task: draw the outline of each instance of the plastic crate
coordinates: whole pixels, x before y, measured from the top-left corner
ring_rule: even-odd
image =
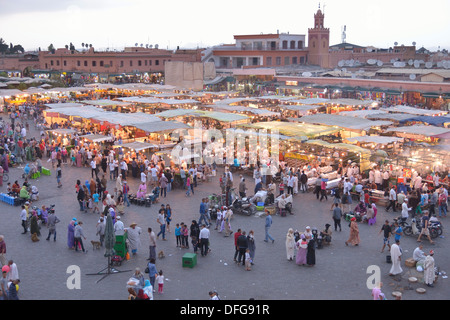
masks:
[[[36,179],[40,177],[40,172],[35,172],[31,177],[31,179]]]
[[[48,176],[52,175],[51,174],[51,171],[49,169],[42,167],[42,174]]]
[[[256,206],[257,211],[264,211],[264,206]]]
[[[193,268],[197,263],[197,254],[191,253],[185,253],[182,258],[182,266],[185,267]]]

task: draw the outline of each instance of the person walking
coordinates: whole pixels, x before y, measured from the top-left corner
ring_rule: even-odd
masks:
[[[322,178],[320,189],[321,194],[320,201],[321,202],[324,197],[326,201],[327,199],[328,201],[327,194],[327,182],[323,179]]]
[[[400,245],[400,241],[398,239],[391,247],[390,251],[392,263],[392,266],[390,270],[389,275],[392,276],[402,273],[403,271],[401,267],[401,259],[402,251],[399,245]]]
[[[20,214],[21,224],[24,230],[22,233],[22,234],[26,234],[27,232],[27,212],[25,206],[26,205],[22,205],[21,207],[22,209]]]
[[[315,265],[316,261],[315,256],[315,240],[312,236],[308,239],[309,236],[307,236],[308,245],[307,246],[307,254],[306,258],[307,262],[307,265],[311,267]]]
[[[429,212],[427,211],[425,211],[423,216],[422,219],[422,227],[421,231],[417,240],[417,242],[421,242],[421,239],[422,235],[428,236],[427,237],[431,245],[435,243],[431,240],[429,229],[428,230],[429,224]]]
[[[396,206],[397,194],[395,190],[395,186],[393,185],[389,193],[389,204],[386,208],[386,212],[389,212],[389,210],[392,206],[393,212],[396,212]]]
[[[83,237],[85,241],[86,240],[86,236],[85,238],[82,227],[83,223],[81,221],[75,226],[74,235],[74,241],[75,251],[79,252],[78,251],[78,245],[80,245],[83,252],[86,253],[88,252],[84,248],[82,239]]]
[[[333,218],[335,231],[337,231],[338,226],[339,227],[339,231],[342,231],[341,226],[342,211],[340,207],[339,208],[339,203],[335,203],[335,207],[333,210]]]
[[[56,241],[56,224],[60,222],[59,218],[56,216],[53,210],[51,210],[49,214],[47,222],[47,226],[49,230],[48,236],[47,236],[46,240],[50,240],[50,237],[53,233],[54,235],[54,241]]]
[[[160,194],[162,198],[163,194],[164,194],[164,198],[166,197],[167,189],[168,182],[169,182],[167,178],[166,178],[164,173],[163,173],[159,181],[160,182],[161,194]]]
[[[60,188],[62,187],[61,180],[62,175],[61,164],[62,163],[58,162],[56,170],[57,187]]]
[[[207,229],[205,224],[203,224],[201,229],[200,231],[199,238],[201,250],[201,254],[202,256],[206,256],[208,254],[209,248],[209,242],[210,232],[208,228]]]
[[[264,241],[267,242],[268,242],[269,238],[273,244],[275,240],[272,237],[269,233],[270,228],[272,224],[272,216],[269,214],[267,214],[265,221],[265,237]]]
[[[152,228],[149,227],[148,229],[149,239],[149,259],[147,260],[156,259],[156,236],[154,232],[153,233]]]
[[[165,214],[165,209],[164,205],[161,205],[161,209],[159,211],[157,221],[160,225],[160,231],[157,235],[157,237],[158,239],[161,234],[162,236],[162,240],[166,241],[165,235],[165,231],[166,225],[164,216]]]
[[[381,228],[379,232],[379,235],[382,231],[384,233],[383,244],[383,246],[381,250],[381,253],[384,252],[385,247],[388,246],[389,251],[391,249],[390,242],[390,236],[392,232],[391,227],[389,224],[389,220],[385,220],[385,223]]]
[[[233,233],[233,232],[231,229],[231,218],[233,214],[231,208],[228,208],[223,218],[223,220],[222,222],[224,226],[224,237],[228,237],[229,235]]]
[[[103,246],[105,232],[106,226],[105,222],[103,217],[100,217],[99,221],[96,226],[96,235],[99,236],[100,245]]]
[[[149,277],[151,285],[153,289],[153,292],[155,292],[155,284],[156,276],[158,276],[158,274],[155,263],[156,259],[155,258],[151,258],[147,266],[149,270]]]
[[[294,230],[291,228],[290,227],[286,236],[286,246],[287,260],[289,261],[293,261],[295,253],[294,251],[295,249],[295,241]]]
[[[123,202],[127,204],[127,208],[128,206],[129,208],[130,204],[128,197],[129,191],[130,189],[127,183],[127,181],[123,181],[123,186],[122,190],[123,198]]]
[[[4,240],[4,236],[2,235],[0,235],[0,262],[2,266],[2,267],[6,265],[7,265],[6,252],[6,244]]]
[[[163,272],[164,271],[160,270],[155,280],[158,284],[158,293],[161,294],[163,293],[164,279]]]
[[[347,247],[349,243],[355,246],[358,246],[360,242],[359,231],[355,216],[352,219],[351,217],[350,228],[350,234],[349,238],[345,243]]]
[[[206,200],[207,199],[203,198],[201,204],[200,203],[200,208],[199,213],[200,211],[200,217],[198,221],[198,224],[201,225],[201,224],[204,219],[204,223],[209,227],[208,221],[207,218],[207,209]]]
[[[304,171],[302,171],[302,173],[300,177],[301,188],[300,188],[303,193],[306,193],[307,191],[307,184],[308,178]]]
[[[239,228],[234,234],[234,241],[235,249],[234,258],[234,262],[238,263],[237,262],[237,258],[239,253],[239,250],[237,242],[238,238],[242,235],[242,230]]]

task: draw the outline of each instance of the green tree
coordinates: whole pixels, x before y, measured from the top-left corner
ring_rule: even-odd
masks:
[[[7,49],[8,49],[8,45],[6,43],[3,38],[0,38],[0,53],[6,53]]]

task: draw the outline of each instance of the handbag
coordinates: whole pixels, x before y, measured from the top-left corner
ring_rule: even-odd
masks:
[[[145,269],[145,273],[149,273],[149,268],[148,265]]]

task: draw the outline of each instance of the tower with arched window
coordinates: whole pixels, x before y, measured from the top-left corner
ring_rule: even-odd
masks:
[[[329,50],[329,28],[324,28],[324,13],[319,9],[314,15],[314,27],[308,29],[308,63],[314,65],[318,65],[322,67],[326,68],[330,67]]]

